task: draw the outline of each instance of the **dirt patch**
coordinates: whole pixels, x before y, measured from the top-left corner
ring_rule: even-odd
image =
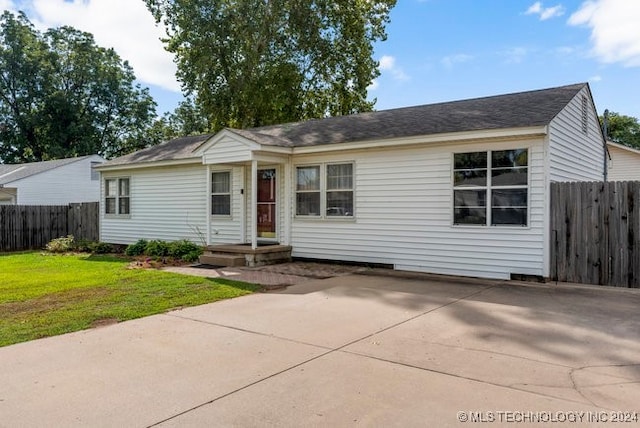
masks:
[[[104,319],[100,319],[96,320],[92,323],[90,327],[93,328],[99,328],[108,326],[116,324],[119,322],[118,319],[114,318],[108,318]]]
[[[189,265],[191,264],[181,260],[168,257],[158,259],[154,259],[149,257],[142,256],[138,256],[126,267],[129,269],[159,269],[172,266],[177,267]]]
[[[79,301],[109,296],[111,292],[107,287],[92,287],[90,288],[84,288],[74,289],[56,293],[49,294],[41,297],[29,299],[25,301],[12,302],[0,304],[0,313],[4,316],[24,314],[33,314],[43,312],[47,312],[75,304]]]

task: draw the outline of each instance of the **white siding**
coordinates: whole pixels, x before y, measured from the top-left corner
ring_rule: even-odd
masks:
[[[611,158],[609,164],[608,181],[631,181],[640,180],[640,151],[631,149],[621,148],[609,145],[609,151]]]
[[[203,154],[203,160],[205,164],[227,163],[242,162],[247,161],[251,159],[251,152],[249,147],[237,141],[238,140],[227,136],[214,144]]]
[[[293,257],[299,257],[393,264],[396,269],[444,274],[499,278],[509,278],[511,273],[543,276],[545,192],[544,161],[544,145],[541,139],[528,141],[456,145],[386,150],[374,150],[340,154],[293,157],[293,164],[345,161],[355,161],[355,179],[356,217],[352,220],[313,220],[293,217],[292,225]],[[452,225],[452,161],[454,152],[493,150],[529,147],[530,200],[529,227],[468,227]]]
[[[210,216],[211,228],[211,238],[209,244],[220,244],[239,243],[241,238],[241,227],[243,219],[242,214],[242,206],[244,203],[244,197],[243,193],[244,185],[243,168],[237,166],[233,167],[217,166],[211,168],[212,171],[231,171],[231,217],[219,216]]]
[[[92,180],[91,162],[103,162],[102,158],[96,155],[85,158],[78,161],[10,183],[9,187],[17,187],[17,204],[24,205],[64,205],[77,202],[98,202],[100,197],[100,179]]]
[[[550,181],[594,181],[603,180],[604,166],[604,143],[597,116],[586,86],[557,116],[549,125],[550,165]],[[583,132],[582,125],[582,96],[588,99],[587,133]]]
[[[202,243],[202,238],[206,239],[207,227],[207,173],[206,166],[201,165],[149,168],[102,173],[102,195],[104,195],[104,178],[130,177],[130,215],[120,217],[104,215],[104,201],[101,202],[100,239],[105,242],[123,244],[129,244],[141,239],[158,239],[170,241],[182,239],[188,239],[196,243]]]

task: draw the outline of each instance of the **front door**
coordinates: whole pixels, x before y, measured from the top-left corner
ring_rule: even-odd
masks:
[[[276,230],[276,169],[258,169],[257,204],[257,229],[259,238],[272,239],[277,239]]]

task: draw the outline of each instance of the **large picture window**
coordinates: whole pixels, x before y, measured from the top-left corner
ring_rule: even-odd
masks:
[[[353,217],[354,209],[354,190],[353,163],[338,163],[321,165],[301,166],[296,167],[296,216],[327,217]]]
[[[507,225],[528,226],[528,149],[516,149],[482,152],[454,153],[453,177],[454,195],[454,225],[490,225],[494,226]]]
[[[222,171],[220,172],[213,172],[211,176],[211,214],[221,216],[231,216],[231,173],[228,171]]]
[[[105,214],[116,215],[130,215],[130,182],[129,178],[114,178],[112,179],[105,179]]]

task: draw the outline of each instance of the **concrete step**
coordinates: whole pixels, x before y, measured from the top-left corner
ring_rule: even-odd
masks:
[[[217,266],[237,267],[241,267],[246,265],[246,260],[244,255],[233,254],[217,253],[206,253],[200,256],[199,261],[201,264],[205,264]]]

